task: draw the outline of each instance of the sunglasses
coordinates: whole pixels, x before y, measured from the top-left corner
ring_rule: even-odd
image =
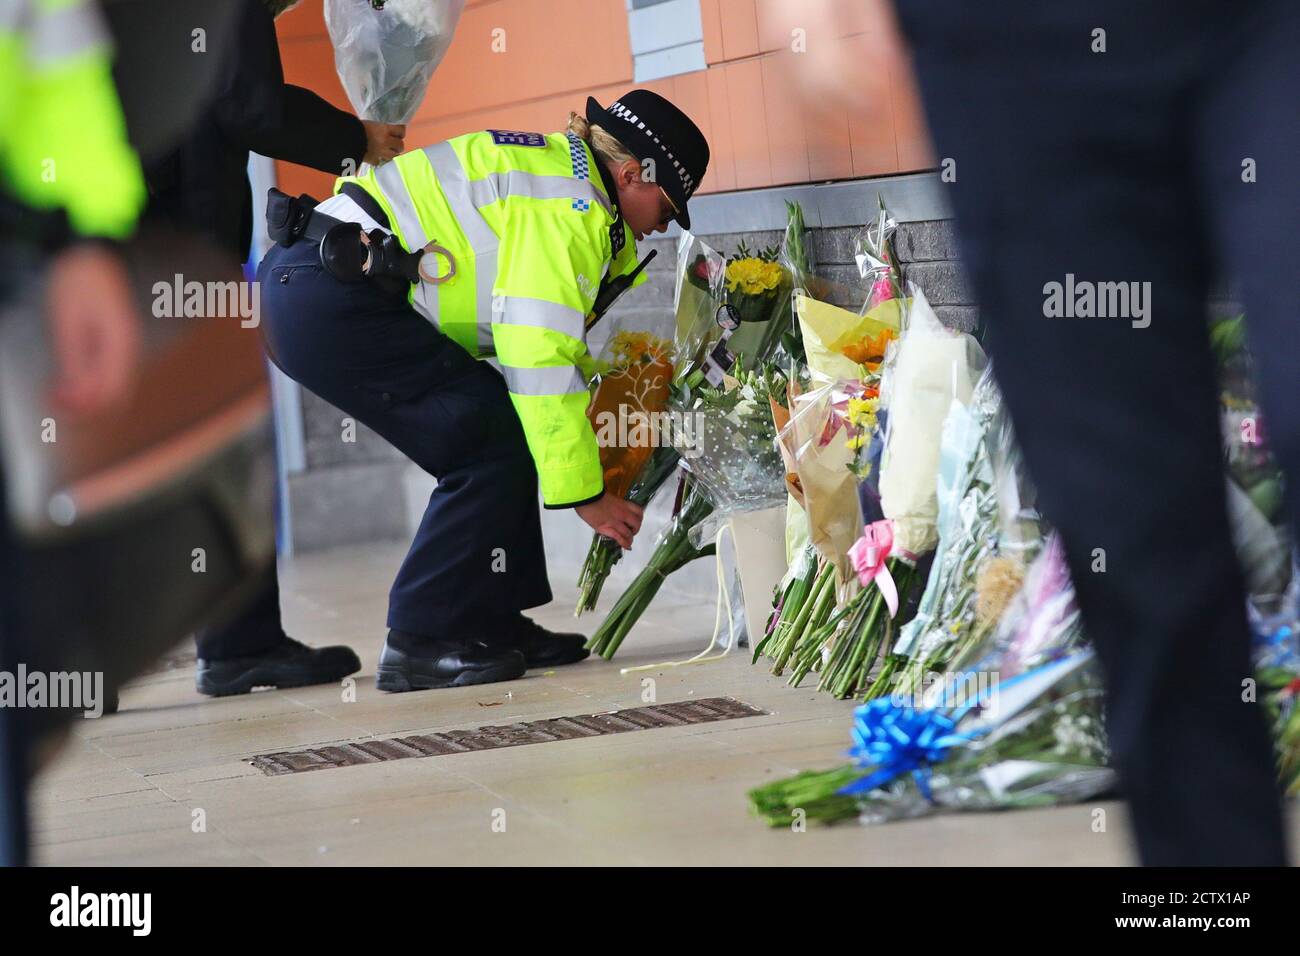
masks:
[[[672,199],[660,185],[659,190],[666,201],[670,211],[664,214],[660,221],[659,225],[666,227],[680,213]]]

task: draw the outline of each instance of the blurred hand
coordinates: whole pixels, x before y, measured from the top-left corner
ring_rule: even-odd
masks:
[[[364,161],[375,167],[390,160],[404,151],[405,125],[380,123],[371,121],[362,121],[366,131],[367,146]]]
[[[127,397],[142,350],[142,336],[128,274],[120,258],[107,248],[89,245],[71,247],[57,255],[51,265],[47,295],[47,314],[55,355],[56,377],[50,393],[57,410],[76,416],[99,413]]]
[[[624,549],[631,549],[633,536],[640,530],[643,514],[643,508],[622,498],[607,493],[595,502],[579,506],[575,509],[579,516],[598,533],[615,541]]]

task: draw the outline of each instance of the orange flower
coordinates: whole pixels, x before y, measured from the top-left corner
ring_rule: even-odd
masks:
[[[870,371],[875,371],[883,359],[889,343],[897,334],[891,329],[882,329],[878,334],[867,336],[842,348],[841,353],[858,364],[866,365]]]

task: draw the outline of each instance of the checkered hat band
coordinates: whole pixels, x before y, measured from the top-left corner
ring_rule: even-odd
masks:
[[[691,175],[673,155],[666,145],[661,142],[659,136],[633,113],[619,101],[615,101],[608,109],[610,113],[635,125],[652,139],[666,157],[676,171],[682,184],[685,196],[689,199],[695,188],[695,181]]]

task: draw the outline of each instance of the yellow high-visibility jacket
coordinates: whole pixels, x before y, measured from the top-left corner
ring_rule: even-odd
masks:
[[[537,469],[544,503],[549,507],[573,506],[599,497],[604,486],[595,435],[586,415],[592,359],[585,342],[585,324],[603,277],[625,275],[636,266],[636,250],[631,230],[614,212],[616,198],[609,195],[587,142],[572,133],[547,134],[491,130],[464,135],[407,153],[363,175],[338,179],[335,191],[354,181],[376,200],[405,249],[414,252],[433,240],[453,254],[456,274],[438,285],[423,281],[412,288],[411,305],[474,356],[498,358]]]
[[[140,164],[128,142],[123,115],[111,74],[109,38],[97,8],[84,0],[0,0],[0,171],[6,192],[26,206],[44,210],[64,209],[75,233],[122,238],[131,232],[146,195]]]

